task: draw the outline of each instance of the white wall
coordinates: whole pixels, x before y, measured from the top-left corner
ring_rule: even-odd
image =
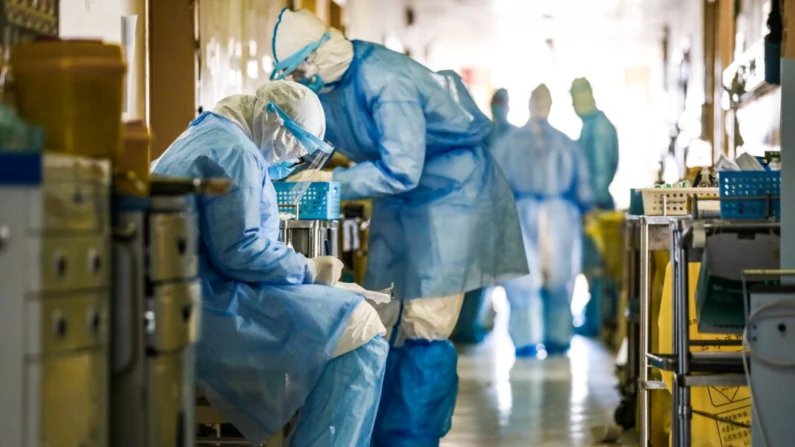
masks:
[[[145,0],[60,0],[60,37],[65,38],[91,38],[119,44],[121,40],[121,17],[127,15],[138,14],[138,25],[136,31],[135,55],[131,58],[133,71],[129,72],[133,85],[130,101],[130,113],[124,113],[124,120],[146,119],[145,102],[146,92],[145,61],[146,61]]]

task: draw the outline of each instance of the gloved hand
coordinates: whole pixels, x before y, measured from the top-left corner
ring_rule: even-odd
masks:
[[[330,171],[324,171],[308,170],[306,171],[302,171],[294,175],[287,178],[286,180],[292,182],[305,182],[309,181],[318,182],[331,182],[334,174]]]
[[[323,256],[309,259],[309,261],[313,264],[315,273],[314,284],[323,284],[333,286],[337,284],[341,276],[344,266],[343,262],[337,258],[330,256]]]

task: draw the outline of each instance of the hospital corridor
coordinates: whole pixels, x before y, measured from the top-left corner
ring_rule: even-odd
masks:
[[[494,331],[481,345],[459,348],[459,395],[453,418],[453,429],[441,442],[442,447],[498,446],[514,447],[529,446],[550,447],[554,446],[637,445],[637,440],[630,435],[621,435],[616,441],[605,437],[613,424],[613,412],[620,402],[614,356],[596,342],[580,337],[574,339],[568,356],[549,359],[518,359],[514,356],[511,341],[507,334],[507,319],[503,316],[497,318]]]
[[[795,206],[795,161],[787,160],[795,149],[795,0],[0,0],[0,447],[794,447],[795,431]]]

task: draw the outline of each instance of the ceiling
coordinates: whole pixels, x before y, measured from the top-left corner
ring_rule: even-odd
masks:
[[[488,55],[495,46],[506,46],[512,42],[521,46],[538,44],[552,38],[558,51],[572,53],[589,53],[595,48],[609,48],[626,52],[643,51],[651,46],[658,46],[662,36],[664,25],[676,20],[684,14],[683,5],[690,0],[406,0],[416,11],[417,20],[413,38],[416,42],[428,45],[435,43],[445,42],[446,51],[453,47],[460,47],[473,54]]]

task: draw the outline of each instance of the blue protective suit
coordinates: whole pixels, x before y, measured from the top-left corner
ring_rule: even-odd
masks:
[[[619,158],[618,139],[616,129],[603,112],[598,110],[582,117],[583,125],[578,145],[587,161],[589,178],[594,196],[594,208],[601,210],[613,210],[615,206],[609,187],[613,180],[617,171]],[[591,297],[584,311],[584,326],[578,329],[583,335],[592,336],[598,335],[602,322],[602,314],[611,312],[610,308],[617,305],[617,286],[601,276],[603,260],[594,243],[589,237],[583,235],[583,270],[588,280]]]
[[[353,58],[348,69],[330,92],[320,94],[329,127],[326,136],[343,154],[358,164],[349,169],[335,171],[334,179],[343,183],[343,199],[374,198],[364,288],[379,290],[394,284],[395,296],[402,300],[456,295],[528,273],[516,209],[509,186],[487,152],[484,143],[490,131],[489,121],[477,108],[460,79],[449,72],[436,74],[408,57],[372,43],[353,40]],[[457,390],[456,352],[450,340],[411,340],[390,352],[382,400],[374,435],[375,446],[436,446],[449,429]]]
[[[354,57],[349,68],[331,91],[320,95],[327,119],[327,138],[346,156],[357,163],[353,168],[335,171],[334,179],[343,182],[343,199],[374,198],[365,288],[377,291],[394,284],[396,296],[402,299],[446,296],[471,290],[521,275],[526,271],[523,251],[517,243],[521,236],[510,190],[482,144],[489,134],[489,121],[481,112],[467,108],[447,92],[438,75],[406,56],[369,42],[353,41]]]
[[[523,231],[525,247],[531,274],[524,277],[508,281],[503,284],[511,307],[509,330],[519,354],[535,354],[542,343],[547,352],[554,353],[567,349],[572,332],[572,319],[570,304],[574,281],[580,270],[581,253],[580,238],[582,232],[581,215],[591,207],[591,197],[584,160],[572,140],[545,121],[535,121],[522,128],[507,134],[492,148],[492,152],[514,191]]]
[[[358,419],[350,415],[374,412],[384,371],[386,342],[379,337],[351,352],[328,362],[346,323],[361,297],[324,285],[313,285],[306,258],[277,241],[279,221],[275,190],[267,174],[267,165],[258,147],[231,121],[206,111],[192,123],[155,164],[153,174],[198,178],[226,178],[234,181],[230,191],[224,195],[200,198],[198,205],[201,239],[199,258],[203,297],[201,338],[197,346],[197,378],[204,395],[256,446],[278,430],[306,403],[310,419],[300,416],[294,446],[369,445],[372,420],[368,426],[366,415]],[[346,400],[338,400],[344,390]]]

